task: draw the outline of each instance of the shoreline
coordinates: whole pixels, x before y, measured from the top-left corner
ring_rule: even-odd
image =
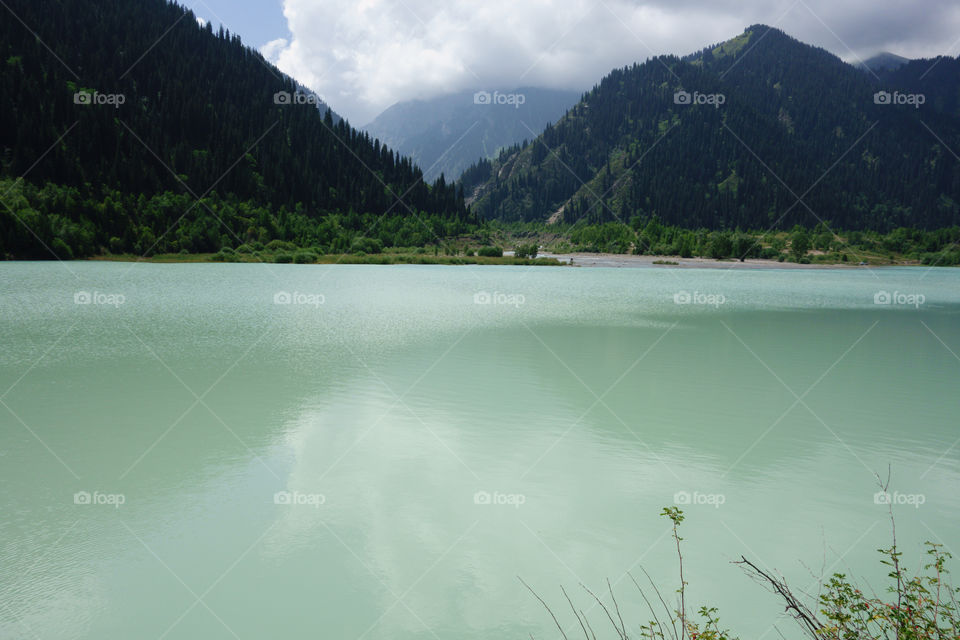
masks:
[[[392,254],[388,252],[370,255],[334,254],[317,257],[316,261],[300,264],[328,265],[341,264],[400,265],[404,264],[454,266],[527,266],[605,268],[665,268],[682,269],[815,270],[831,269],[840,270],[925,266],[915,261],[887,264],[867,264],[835,262],[821,262],[806,264],[766,259],[726,260],[699,257],[685,258],[670,256],[576,252],[570,253],[541,252],[535,259],[517,259],[511,251],[505,251],[502,258],[453,256],[437,256],[422,254]],[[142,262],[158,264],[213,264],[242,263],[285,264],[272,260],[272,255],[259,257],[246,254],[238,254],[231,260],[212,259],[214,254],[162,254],[149,257],[129,255],[103,255],[90,257],[79,261]]]
[[[843,263],[819,263],[803,264],[792,262],[762,259],[732,260],[721,260],[709,258],[682,258],[674,256],[662,256],[600,253],[578,253],[556,254],[546,252],[537,255],[539,257],[552,258],[566,265],[578,266],[588,268],[667,268],[682,269],[687,268],[744,269],[863,269],[889,267],[923,266],[919,263],[878,265]],[[664,262],[678,263],[669,264]]]

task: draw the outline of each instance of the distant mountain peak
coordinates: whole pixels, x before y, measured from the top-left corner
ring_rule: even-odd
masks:
[[[487,86],[465,91],[460,91],[427,99],[417,99],[394,104],[364,127],[369,134],[416,161],[423,169],[426,180],[433,181],[442,174],[448,179],[456,179],[477,160],[492,158],[504,148],[537,136],[547,124],[557,121],[580,99],[581,92],[530,87],[506,88]]]
[[[855,65],[859,68],[875,72],[882,71],[893,71],[910,62],[910,59],[888,52],[881,52]]]
[[[755,24],[747,27],[739,34],[725,41],[710,45],[693,54],[684,57],[685,60],[693,62],[714,61],[720,61],[726,58],[734,58],[759,45],[763,42],[768,46],[773,46],[777,43],[786,41],[802,44],[781,30],[764,24]]]

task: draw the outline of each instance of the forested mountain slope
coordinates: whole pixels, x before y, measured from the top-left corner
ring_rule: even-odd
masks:
[[[210,251],[249,240],[283,239],[320,245],[346,242],[372,225],[371,217],[391,212],[375,233],[432,237],[421,218],[439,231],[469,216],[452,184],[425,185],[419,167],[328,113],[321,113],[316,100],[233,35],[200,26],[191,12],[164,0],[7,0],[0,23],[0,191],[0,256],[51,257],[48,246],[64,257],[94,254],[105,248],[118,252]]]
[[[797,223],[812,227],[822,220],[846,229],[889,229],[900,226],[935,228],[960,223],[960,60],[948,58],[912,61],[879,77],[846,63],[826,51],[802,43],[771,27],[754,25],[738,37],[685,58],[663,56],[611,72],[563,118],[532,143],[505,150],[494,162],[480,162],[465,173],[461,181],[480,216],[505,220],[626,221],[638,216],[690,228],[788,228]]]

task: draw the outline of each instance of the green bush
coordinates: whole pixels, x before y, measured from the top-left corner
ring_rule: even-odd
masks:
[[[379,239],[371,238],[357,237],[351,245],[351,253],[356,254],[378,254],[382,252],[383,244]]]
[[[960,591],[950,583],[947,564],[952,557],[942,544],[927,542],[927,560],[919,571],[911,572],[904,566],[894,533],[892,547],[879,550],[889,578],[886,598],[878,596],[875,589],[859,587],[844,574],[836,573],[822,580],[814,603],[809,603],[808,591],[795,592],[781,575],[759,566],[744,556],[733,563],[741,567],[747,576],[772,592],[798,627],[799,636],[813,640],[953,640],[960,638]],[[639,626],[637,637],[653,640],[734,640],[738,637],[720,626],[716,607],[702,606],[696,609],[688,603],[687,583],[684,577],[685,562],[678,530],[686,515],[677,507],[663,508],[662,515],[672,521],[672,536],[679,564],[679,584],[673,606],[668,606],[664,592],[651,580],[649,587],[643,586],[628,572],[652,618]],[[607,580],[611,602],[608,606],[583,584],[584,589],[600,607],[615,631],[614,638],[624,639],[629,637],[613,588]],[[521,582],[545,608],[564,637],[563,626],[551,607],[520,577]],[[570,595],[563,591],[586,638],[588,628],[594,631],[582,611],[579,616]]]
[[[274,262],[280,264],[287,264],[293,262],[293,255],[289,253],[277,253],[274,258]]]
[[[810,235],[803,229],[798,229],[791,234],[790,249],[791,253],[795,258],[799,258],[805,255],[809,251],[811,244]]]
[[[293,262],[296,264],[312,264],[316,262],[317,257],[314,253],[306,251],[298,251],[293,256]]]
[[[72,249],[66,244],[62,238],[55,237],[51,244],[51,248],[56,255],[62,260],[68,260],[73,259],[74,255]]]
[[[711,235],[708,252],[710,257],[716,259],[720,259],[732,257],[733,253],[733,240],[729,234],[725,232],[716,232]]]
[[[529,244],[519,245],[515,247],[515,257],[520,258],[526,258],[535,259],[538,254],[538,245],[534,243],[535,244]]]
[[[483,257],[503,257],[503,250],[498,247],[486,246],[481,248],[477,250],[477,255]]]
[[[296,250],[297,246],[291,242],[279,240],[272,240],[266,244],[266,250],[273,252],[277,252],[281,251],[292,252]]]
[[[760,257],[764,259],[770,259],[768,260],[777,259],[780,257],[781,253],[772,247],[766,247],[761,250]]]

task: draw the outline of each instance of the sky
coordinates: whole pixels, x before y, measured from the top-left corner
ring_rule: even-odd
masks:
[[[960,2],[949,0],[182,0],[198,17],[229,29],[285,72],[318,93],[335,110],[356,125],[364,125],[395,102],[466,90],[506,90],[528,86],[588,90],[612,69],[666,53],[684,55],[735,36],[750,24],[772,25],[805,42],[823,47],[852,63],[883,50],[912,58],[960,54]]]

